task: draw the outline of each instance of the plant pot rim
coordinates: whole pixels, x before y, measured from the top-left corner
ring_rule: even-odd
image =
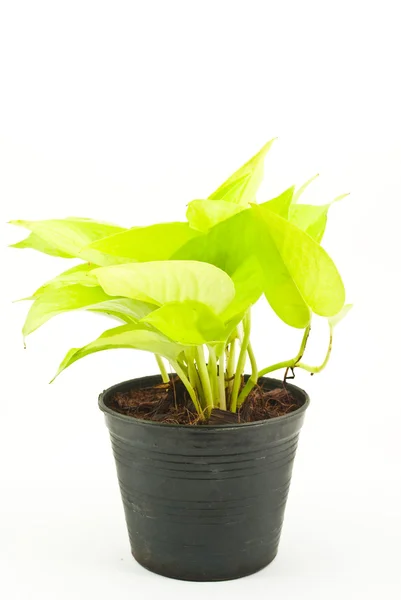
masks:
[[[104,401],[104,397],[112,393],[122,386],[127,386],[132,383],[141,379],[149,379],[160,376],[152,375],[132,379],[121,382],[110,387],[105,390],[99,395],[98,402],[99,409],[112,417],[126,423],[134,423],[138,426],[156,428],[190,429],[191,431],[202,432],[214,430],[219,431],[231,431],[239,429],[237,428],[273,427],[280,423],[289,422],[294,419],[298,419],[300,415],[304,413],[310,404],[310,399],[306,391],[295,385],[286,382],[286,387],[297,394],[301,394],[304,398],[304,404],[294,411],[282,416],[246,423],[230,424],[208,425],[198,426],[183,424],[160,423],[148,420],[137,418],[119,413],[108,407]],[[283,381],[278,379],[266,377],[260,379],[276,383],[278,387],[282,387]]]

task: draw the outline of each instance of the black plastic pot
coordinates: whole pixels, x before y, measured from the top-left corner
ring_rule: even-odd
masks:
[[[160,376],[151,376],[121,383],[106,390],[99,396],[99,407],[104,412],[112,443],[133,556],[144,567],[162,575],[183,580],[206,581],[234,579],[254,573],[269,564],[276,557],[299,433],[309,401],[307,394],[296,386],[285,384],[291,393],[304,401],[303,406],[292,413],[278,418],[247,424],[210,426],[190,426],[159,424],[118,414],[107,406],[109,398],[117,391],[150,386],[160,382]],[[271,389],[283,386],[280,380],[263,378],[264,387]]]

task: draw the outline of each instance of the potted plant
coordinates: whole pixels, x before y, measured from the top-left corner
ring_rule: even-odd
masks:
[[[43,285],[28,299],[33,301],[23,328],[24,338],[58,313],[80,309],[102,313],[121,322],[84,347],[69,350],[56,374],[91,353],[114,348],[132,348],[154,353],[161,374],[117,384],[101,394],[98,401],[110,431],[133,556],[146,568],[166,576],[191,580],[222,580],[244,576],[265,567],[276,556],[297,441],[309,400],[306,392],[287,382],[288,374],[299,368],[316,374],[326,366],[331,350],[333,327],[347,312],[343,282],[332,260],[320,245],[330,205],[314,206],[298,202],[307,184],[296,190],[293,186],[267,202],[256,204],[255,195],[262,178],[264,157],[272,145],[271,141],[206,199],[189,202],[186,222],[172,222],[128,229],[83,218],[40,221],[12,221],[30,230],[29,236],[14,247],[31,248],[59,257],[81,259],[79,263]],[[303,331],[300,348],[291,358],[263,368],[257,365],[251,342],[251,306],[264,294],[276,315],[287,325]],[[303,361],[313,313],[328,318],[328,353],[320,365],[311,367]],[[280,369],[286,369],[283,382],[265,376]],[[243,375],[247,357],[251,366],[250,375]]]

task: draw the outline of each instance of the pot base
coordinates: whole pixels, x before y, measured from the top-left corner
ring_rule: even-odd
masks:
[[[258,566],[254,565],[250,568],[246,570],[242,570],[235,573],[227,573],[227,575],[221,574],[215,577],[208,575],[203,576],[198,574],[192,575],[189,573],[178,573],[167,568],[163,568],[163,566],[159,564],[154,566],[143,562],[135,556],[133,552],[131,552],[132,556],[139,565],[148,571],[158,575],[172,579],[184,581],[203,582],[209,582],[228,581],[243,578],[254,574],[261,571],[272,563],[277,556],[277,552],[269,561]]]

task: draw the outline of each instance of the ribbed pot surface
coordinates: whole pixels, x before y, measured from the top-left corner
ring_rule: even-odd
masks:
[[[118,414],[107,406],[108,400],[115,392],[160,384],[160,376],[151,376],[122,383],[106,390],[99,398],[99,406],[104,413],[111,437],[132,552],[137,561],[149,570],[170,577],[187,580],[206,581],[233,579],[253,573],[264,567],[273,560],[277,552],[298,438],[309,399],[306,393],[296,386],[286,384],[287,389],[305,403],[293,413],[278,418],[247,424],[216,426],[188,426],[159,424]],[[263,378],[264,387],[270,389],[282,386],[282,382],[274,379]]]

